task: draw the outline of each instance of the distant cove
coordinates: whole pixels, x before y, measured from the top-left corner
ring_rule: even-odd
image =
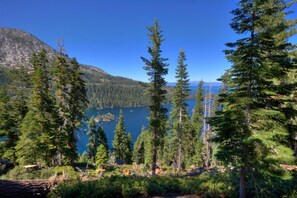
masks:
[[[114,108],[99,109],[93,108],[86,110],[86,114],[87,118],[94,116],[106,114],[110,113],[116,116],[115,120],[108,122],[98,122],[97,124],[103,127],[108,139],[109,147],[112,148],[112,142],[114,134],[114,130],[118,120],[119,111],[122,109],[125,121],[126,131],[131,133],[132,137],[132,141],[135,142],[137,138],[140,133],[143,126],[146,127],[148,126],[148,122],[147,118],[149,114],[147,107],[134,107],[130,108]],[[86,125],[79,129],[77,133],[78,145],[78,151],[81,155],[87,148],[86,145],[88,141],[88,137],[86,134],[88,130]],[[187,101],[188,105],[189,113],[192,114],[192,110],[194,109],[196,101],[195,99],[191,99]],[[219,87],[220,86],[216,86],[212,88],[212,93],[218,93]],[[192,95],[197,89],[196,85],[195,87],[191,87],[192,91],[191,92]],[[166,104],[169,113],[171,109],[171,104]]]

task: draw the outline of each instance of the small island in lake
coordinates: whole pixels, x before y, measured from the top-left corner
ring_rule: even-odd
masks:
[[[108,114],[98,115],[96,116],[94,120],[96,121],[94,122],[110,122],[115,120],[116,118],[116,116],[110,113],[106,113]]]

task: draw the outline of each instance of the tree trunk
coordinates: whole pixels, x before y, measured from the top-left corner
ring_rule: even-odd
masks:
[[[153,149],[152,153],[153,151],[152,160],[152,175],[155,175],[156,174],[156,170],[157,154],[157,147],[156,143],[157,139],[157,133],[156,129],[152,129],[154,130],[153,139]]]
[[[0,180],[0,197],[11,198],[16,198],[23,197],[21,198],[41,197],[46,197],[46,196],[50,191],[50,190],[53,186],[53,185],[50,181],[46,180],[30,181],[14,181]]]
[[[247,197],[246,192],[246,169],[245,167],[241,167],[240,174],[240,193],[239,198],[245,198]]]
[[[179,124],[178,131],[179,129],[178,134],[178,173],[180,174],[182,170],[182,164],[181,166],[182,161],[181,157],[182,159],[182,109],[180,106],[179,117]]]
[[[294,156],[297,157],[297,133],[295,133],[295,145],[294,152]]]
[[[209,166],[208,155],[208,148],[207,133],[206,135],[207,131],[207,126],[206,122],[207,112],[207,97],[205,94],[204,106],[204,110],[203,127],[203,143],[205,150],[203,154],[204,158],[204,166],[207,167]]]

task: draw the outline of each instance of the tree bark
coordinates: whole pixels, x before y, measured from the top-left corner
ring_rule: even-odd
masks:
[[[0,180],[0,197],[7,198],[16,198],[23,197],[21,198],[41,197],[46,197],[46,196],[50,191],[53,186],[53,183],[47,180],[29,181],[16,181]]]
[[[181,166],[182,160],[182,109],[180,106],[179,113],[179,124],[178,131],[179,129],[178,134],[178,173],[181,174],[182,168],[182,164]]]
[[[245,167],[241,167],[240,174],[240,193],[239,198],[245,198],[247,197],[246,192],[246,169]]]
[[[294,138],[295,143],[294,154],[295,157],[297,157],[297,133],[295,133],[295,140]]]
[[[152,175],[155,175],[156,174],[156,170],[157,156],[157,143],[156,145],[157,137],[157,133],[156,129],[152,129],[154,130],[154,134],[152,135],[154,135],[153,140],[153,149],[152,164]]]

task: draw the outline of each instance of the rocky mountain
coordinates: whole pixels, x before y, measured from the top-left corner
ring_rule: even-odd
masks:
[[[0,65],[11,68],[17,67],[22,64],[25,66],[30,67],[29,61],[33,53],[40,51],[41,49],[45,49],[48,53],[49,57],[53,58],[54,54],[56,54],[55,50],[32,35],[26,32],[20,30],[9,28],[0,28]]]
[[[121,107],[142,106],[146,104],[146,99],[144,95],[143,83],[126,78],[113,76],[96,67],[83,64],[81,64],[84,75],[84,78],[86,82],[88,98],[90,107],[104,108],[109,107]],[[17,29],[7,28],[0,28],[0,82],[2,83],[9,82],[9,70],[16,69],[21,65],[28,68],[32,68],[30,61],[32,54],[41,50],[44,49],[48,52],[49,61],[53,62],[57,52],[52,48],[31,34]]]

